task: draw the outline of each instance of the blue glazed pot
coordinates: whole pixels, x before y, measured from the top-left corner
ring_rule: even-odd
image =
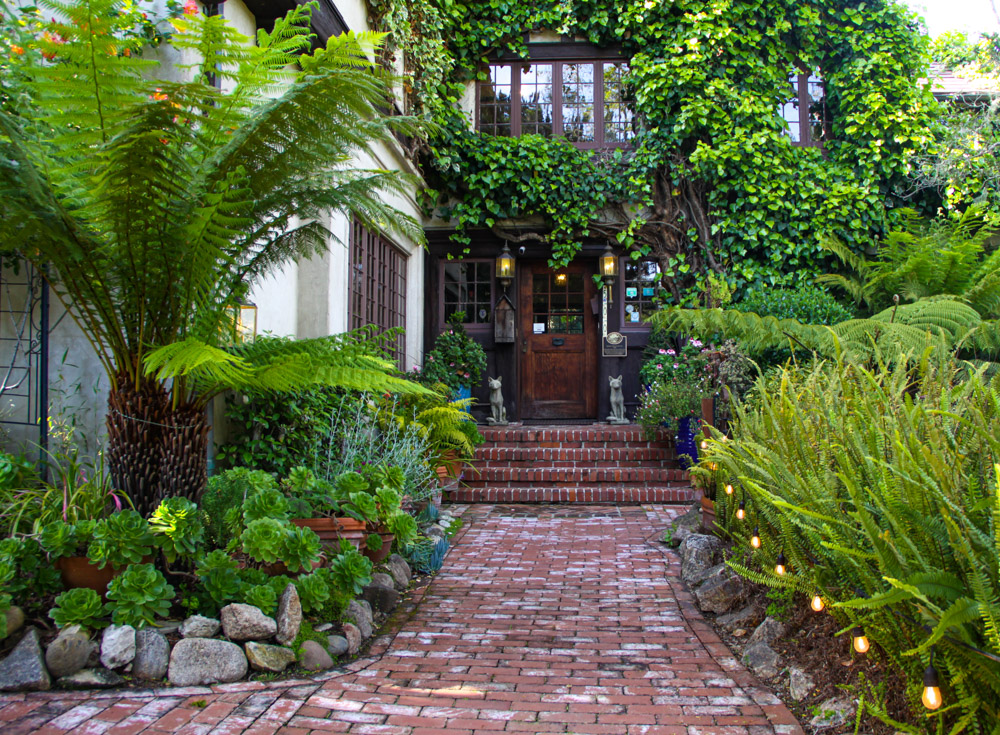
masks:
[[[698,449],[696,436],[697,430],[697,419],[691,416],[678,419],[678,427],[675,445],[675,451],[684,470],[698,463]]]
[[[471,398],[471,387],[462,385],[456,391],[454,400],[462,400],[466,399]],[[468,413],[471,413],[470,408],[466,407],[464,410]]]

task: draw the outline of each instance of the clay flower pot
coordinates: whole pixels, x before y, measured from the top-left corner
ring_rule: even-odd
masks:
[[[393,533],[379,531],[378,534],[382,539],[382,545],[377,551],[373,551],[368,548],[366,543],[362,542],[361,549],[363,555],[370,559],[375,564],[382,562],[390,555],[392,544],[394,537]]]
[[[711,499],[703,496],[700,501],[701,503],[701,512],[702,528],[705,532],[714,534],[717,530],[716,525],[716,521],[715,502]]]
[[[108,586],[113,578],[122,571],[107,565],[102,569],[92,562],[85,556],[76,556],[74,557],[63,557],[56,560],[55,565],[59,571],[63,584],[67,589],[78,588],[88,588],[94,590],[102,595],[106,594]]]
[[[294,525],[312,529],[320,539],[322,546],[327,547],[339,548],[339,539],[348,539],[355,547],[360,549],[366,535],[364,522],[348,517],[336,517],[333,518],[291,519]]]

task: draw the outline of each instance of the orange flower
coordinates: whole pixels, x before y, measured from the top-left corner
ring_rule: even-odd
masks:
[[[25,52],[24,48],[17,45],[13,45],[12,44],[11,49],[13,53],[19,55],[23,55]]]
[[[164,101],[168,99],[168,95],[162,92],[160,88],[156,88],[155,93],[150,97],[155,101]]]

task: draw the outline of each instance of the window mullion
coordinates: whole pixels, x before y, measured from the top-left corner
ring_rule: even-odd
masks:
[[[553,86],[552,98],[553,100],[553,138],[558,138],[563,134],[562,126],[562,70],[563,64],[559,62],[553,62],[552,82]]]
[[[595,116],[594,124],[595,128],[594,141],[595,146],[603,149],[605,141],[604,118],[604,75],[603,62],[597,61],[594,65],[594,118]]]
[[[519,65],[510,64],[511,74],[511,137],[519,137],[521,134],[521,95],[520,91],[521,85],[521,71]]]

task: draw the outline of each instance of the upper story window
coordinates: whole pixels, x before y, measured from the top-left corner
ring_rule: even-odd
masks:
[[[629,144],[635,133],[635,118],[626,98],[624,78],[629,66],[621,60],[532,60],[528,62],[490,64],[489,79],[479,84],[477,124],[480,132],[498,136],[541,135],[547,137],[564,137],[580,148],[605,148]]]
[[[803,146],[820,147],[831,138],[831,122],[825,94],[824,82],[817,75],[795,72],[789,78],[791,88],[788,100],[782,105],[781,112],[787,124],[787,132],[794,145]]]

